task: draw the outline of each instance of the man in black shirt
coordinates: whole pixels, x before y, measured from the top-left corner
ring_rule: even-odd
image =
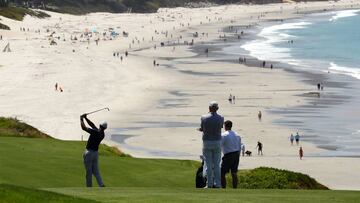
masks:
[[[99,187],[104,187],[104,185],[99,171],[98,164],[98,151],[99,145],[104,138],[105,137],[105,133],[104,132],[107,127],[107,123],[104,123],[99,126],[99,130],[87,117],[87,114],[84,114],[80,116],[81,126],[82,129],[90,134],[89,138],[87,143],[86,150],[83,156],[85,168],[86,170],[86,186],[88,187],[92,187],[92,175],[94,174],[98,183]],[[88,124],[91,128],[87,128],[84,122],[84,118]]]

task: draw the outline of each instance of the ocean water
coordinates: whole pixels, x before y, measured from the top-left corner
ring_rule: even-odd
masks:
[[[306,107],[301,106],[290,109],[271,109],[273,113],[282,114],[283,118],[275,121],[275,123],[293,128],[295,131],[299,130],[306,136],[305,140],[313,143],[320,147],[331,150],[319,156],[360,156],[360,127],[359,123],[360,107],[360,10],[343,10],[311,14],[299,19],[287,20],[282,23],[271,23],[266,24],[254,33],[257,37],[246,42],[238,43],[224,48],[224,52],[232,55],[247,54],[260,60],[273,61],[289,64],[295,69],[306,70],[312,72],[329,72],[341,81],[334,82],[335,87],[341,83],[350,83],[344,88],[334,89],[325,93],[325,98],[312,100]],[[343,98],[351,98],[345,102]],[[335,89],[340,92],[334,93]]]
[[[360,80],[360,10],[346,10],[344,11],[338,11],[314,14],[309,15],[304,18],[295,20],[281,24],[274,25],[263,28],[258,35],[258,39],[248,42],[240,47],[248,51],[251,56],[264,60],[279,61],[304,68],[349,75]]]

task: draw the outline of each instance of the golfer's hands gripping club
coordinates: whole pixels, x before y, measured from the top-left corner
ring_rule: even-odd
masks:
[[[86,118],[87,116],[86,112],[85,114],[83,114],[79,117],[82,118]]]

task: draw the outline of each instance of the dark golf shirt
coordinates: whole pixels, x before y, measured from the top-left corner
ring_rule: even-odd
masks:
[[[98,151],[99,145],[104,138],[104,132],[101,132],[101,131],[89,128],[88,129],[89,134],[90,132],[90,136],[87,143],[86,149],[96,151]]]

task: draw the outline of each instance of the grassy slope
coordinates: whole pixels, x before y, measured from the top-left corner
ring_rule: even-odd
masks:
[[[55,189],[47,189],[49,190],[69,195],[75,195],[79,197],[95,200],[107,203],[122,202],[133,202],[137,203],[154,202],[215,202],[228,203],[232,202],[253,203],[277,203],[281,202],[292,203],[331,203],[358,203],[359,201],[360,193],[353,191],[335,191],[313,190],[231,190],[233,189],[225,190],[190,189],[188,188],[111,188],[99,189],[99,188],[90,190],[81,188],[59,188]]]
[[[31,187],[77,187],[84,186],[84,169],[82,156],[85,146],[85,142],[60,141],[52,139],[43,139],[35,138],[31,139],[15,137],[1,137],[0,140],[0,182]],[[140,159],[116,156],[105,147],[101,146],[100,168],[103,175],[104,182],[108,186],[117,187],[122,186],[133,187],[137,186],[150,187],[159,185],[177,187],[193,187],[194,173],[197,163],[190,161],[166,160]]]
[[[80,198],[73,197],[59,194],[51,192],[43,191],[34,189],[24,188],[16,186],[6,185],[1,185],[0,183],[0,199],[1,203],[12,203],[16,202],[27,203],[49,203],[47,202],[56,203],[63,203],[67,202],[78,203],[96,203],[97,201],[92,200],[88,200]]]
[[[14,118],[6,118],[0,117],[0,137],[6,136],[9,137],[21,137],[40,138],[49,138],[51,137],[41,132],[35,128]]]
[[[59,141],[54,139],[15,137],[0,137],[0,183],[19,185],[34,188],[47,188],[51,191],[73,196],[105,202],[198,202],[205,200],[212,202],[237,202],[241,200],[245,202],[348,202],[358,202],[360,192],[330,191],[278,190],[212,190],[194,189],[194,172],[199,163],[191,161],[148,159],[140,159],[117,155],[111,147],[101,146],[100,155],[100,168],[107,188],[84,188],[84,170],[82,162],[82,154],[85,146],[85,142]],[[27,196],[30,202],[40,202],[47,199],[42,196],[47,194],[38,191],[14,188],[8,186],[0,185],[0,202],[25,202]],[[272,176],[297,176],[291,173],[270,169],[260,169],[248,171],[242,171],[240,176],[252,176],[251,181],[256,180],[254,175],[270,172],[264,177],[278,181],[283,179],[276,179]],[[59,200],[53,202],[82,202],[78,199],[69,200]]]

